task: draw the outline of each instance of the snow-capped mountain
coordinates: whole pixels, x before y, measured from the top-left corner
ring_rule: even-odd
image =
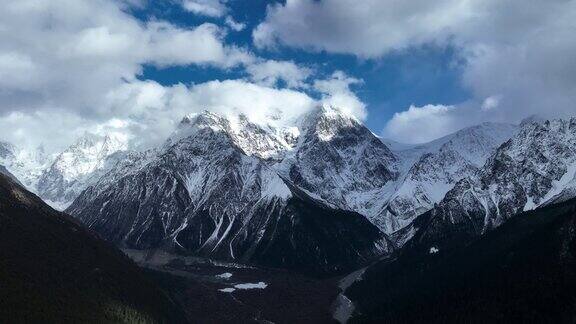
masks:
[[[67,211],[109,240],[121,246],[143,249],[162,248],[178,252],[315,272],[328,272],[348,270],[391,250],[386,236],[359,214],[335,209],[320,203],[309,194],[277,173],[272,162],[262,158],[273,158],[287,153],[295,143],[291,136],[277,136],[281,131],[271,133],[262,126],[242,119],[233,121],[208,112],[185,118],[162,148],[135,163],[120,163],[95,184],[82,193]]]
[[[227,134],[231,142],[249,156],[254,156],[264,160],[277,160],[282,158],[286,151],[292,149],[298,137],[299,133],[298,129],[294,127],[284,127],[273,122],[265,124],[255,123],[251,121],[244,114],[226,116],[226,117],[206,111],[200,114],[195,114],[185,117],[181,122],[180,126],[170,137],[165,144],[166,147],[184,138],[192,136],[197,132],[197,127],[184,127],[188,124],[201,125]]]
[[[39,147],[34,150],[27,150],[16,146],[6,142],[0,142],[0,165],[2,165],[27,188],[32,192],[37,193],[37,184],[40,176],[50,163],[51,157],[45,153],[43,148]]]
[[[45,170],[42,173],[38,180],[36,191],[42,198],[53,206],[63,209],[67,207],[83,190],[102,176],[112,163],[109,159],[116,153],[127,150],[127,143],[125,139],[119,136],[108,135],[102,136],[87,133],[78,140],[78,141],[56,157],[52,164]]]
[[[377,225],[379,213],[383,208],[399,176],[397,169],[398,159],[378,138],[356,119],[333,108],[323,107],[301,118],[298,128],[300,135],[294,148],[286,154],[282,162],[274,165],[274,169],[297,187],[323,203],[337,208],[360,213]]]
[[[511,138],[518,130],[519,126],[512,124],[502,123],[486,122],[475,126],[464,128],[456,132],[424,144],[404,144],[387,140],[382,140],[389,144],[393,151],[403,161],[403,165],[410,167],[424,154],[435,153],[441,150],[449,150],[457,152],[470,163],[478,167],[482,167],[486,161],[495,150],[500,145]]]
[[[382,229],[389,234],[406,226],[417,216],[433,208],[434,204],[440,202],[448,191],[461,179],[475,175],[499,146],[513,136],[518,128],[515,124],[484,123],[477,126],[466,128],[455,133],[429,143],[395,151],[398,158],[401,162],[402,176],[386,207],[385,213],[381,214],[378,218],[383,224]]]
[[[23,177],[41,197],[55,205],[66,206],[79,196],[67,210],[109,240],[123,246],[142,249],[161,248],[177,252],[315,271],[336,271],[346,269],[391,250],[391,244],[401,246],[423,227],[418,217],[430,210],[426,217],[434,216],[426,230],[439,236],[454,230],[453,225],[458,224],[456,232],[480,234],[519,212],[576,196],[575,120],[544,121],[536,118],[527,119],[519,126],[507,124],[487,123],[465,129],[427,144],[405,145],[380,139],[357,120],[335,108],[322,107],[292,120],[269,119],[265,122],[256,122],[243,115],[223,116],[208,112],[187,116],[162,146],[145,152],[128,152],[123,138],[87,135],[58,156],[36,179],[26,172],[21,159],[25,154],[8,144],[0,144],[0,164],[17,177]]]
[[[222,116],[208,112],[184,118],[180,126],[162,147],[144,153],[126,152],[126,143],[120,138],[87,134],[57,157],[49,166],[35,171],[28,187],[54,206],[65,209],[84,189],[98,182],[104,184],[117,182],[126,175],[135,173],[183,139],[194,138],[200,129],[208,128],[225,135],[230,143],[244,155],[258,161],[304,194],[327,207],[361,214],[385,233],[390,234],[410,224],[415,217],[433,208],[458,181],[476,174],[487,158],[499,145],[512,136],[517,129],[514,125],[487,123],[466,129],[427,144],[415,145],[391,144],[392,150],[355,118],[331,107],[321,107],[309,113],[289,121],[271,118],[264,123],[253,122],[243,115]],[[8,156],[15,150],[5,144],[4,155]],[[206,192],[199,188],[193,195],[201,196]],[[8,169],[18,177],[9,164]],[[95,190],[103,190],[100,184]]]
[[[420,239],[443,244],[456,240],[470,239],[498,226],[517,213],[553,203],[561,202],[576,196],[576,117],[568,120],[534,121],[525,121],[516,135],[498,148],[479,172],[458,182],[446,195],[442,202],[427,215],[426,227],[421,221],[416,227],[420,227]]]
[[[122,246],[141,249],[162,248],[173,251],[248,262],[270,262],[269,265],[298,268],[317,267],[314,271],[338,270],[392,249],[386,236],[407,226],[419,215],[432,208],[460,180],[477,173],[486,158],[518,129],[515,125],[485,124],[466,129],[426,145],[412,146],[393,152],[383,142],[356,119],[334,108],[322,107],[291,121],[262,123],[253,122],[245,116],[223,116],[208,112],[185,117],[163,146],[153,151],[121,155],[109,169],[72,204],[68,211],[106,238]],[[410,235],[403,235],[397,243],[401,245]],[[343,236],[330,244],[328,238],[336,238],[336,234]],[[296,231],[301,240],[295,243],[294,238]],[[308,251],[309,255],[303,257],[302,250]],[[314,210],[317,216],[308,216]],[[329,212],[334,216],[322,217]]]

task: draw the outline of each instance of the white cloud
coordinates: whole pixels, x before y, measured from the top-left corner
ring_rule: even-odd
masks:
[[[252,61],[252,55],[246,51],[236,47],[223,45],[223,33],[218,26],[206,23],[191,30],[180,30],[167,23],[155,23],[149,24],[149,28],[152,32],[149,41],[150,42],[149,57],[155,63],[161,65],[211,64],[216,66],[229,67],[242,63],[246,63]]]
[[[121,115],[116,116],[121,119],[125,118],[131,121],[128,130],[140,142],[134,142],[133,145],[153,145],[158,144],[165,140],[183,116],[207,110],[223,114],[231,114],[242,113],[248,116],[252,121],[265,123],[270,120],[271,116],[279,117],[284,120],[290,119],[315,107],[319,103],[304,93],[287,89],[279,89],[258,85],[242,80],[228,80],[224,81],[212,81],[188,87],[179,83],[171,87],[164,87],[152,81],[129,83],[111,93],[107,97],[109,107],[122,109]]]
[[[189,11],[195,14],[200,15],[212,17],[220,17],[224,16],[227,11],[226,5],[224,0],[183,0],[182,4],[185,10]]]
[[[246,24],[235,21],[231,16],[227,16],[225,20],[226,25],[236,32],[239,32],[245,29],[246,28]]]
[[[182,28],[164,21],[141,22],[122,10],[135,2],[110,0],[22,0],[3,4],[0,17],[0,139],[31,148],[43,144],[49,153],[61,149],[86,132],[100,134],[111,133],[131,139],[132,147],[146,147],[163,142],[184,115],[205,110],[223,113],[244,113],[254,121],[267,122],[271,116],[290,119],[321,104],[330,104],[342,107],[362,119],[365,115],[364,105],[349,87],[361,81],[339,72],[324,80],[312,81],[312,70],[288,61],[262,60],[241,48],[224,44],[225,31],[216,25],[207,23],[193,28]],[[161,67],[176,65],[209,65],[224,69],[239,66],[246,67],[250,80],[209,81],[201,84],[164,86],[154,81],[138,79],[145,63]],[[279,80],[284,81],[287,87],[279,88]],[[306,92],[315,93],[318,99]]]
[[[236,112],[243,113],[250,117],[252,120],[264,122],[274,115],[283,114],[282,118],[289,119],[297,116],[313,108],[317,105],[316,101],[309,96],[302,92],[286,89],[278,89],[262,86],[239,80],[227,80],[225,81],[213,81],[195,86],[190,89],[189,99],[193,106],[202,107],[225,114]]]
[[[69,107],[92,110],[97,106],[100,95],[117,86],[125,80],[134,80],[141,71],[143,63],[162,66],[173,65],[204,64],[227,67],[251,60],[251,55],[237,48],[223,45],[223,32],[214,24],[204,24],[195,28],[185,29],[160,21],[154,21],[144,24],[122,11],[116,1],[100,0],[23,0],[4,4],[0,16],[0,75],[9,77],[25,69],[32,77],[20,77],[19,82],[5,81],[11,85],[0,91],[0,101],[6,109],[6,104],[16,107],[31,106],[40,106],[53,105],[59,108]]]
[[[299,66],[293,62],[287,61],[282,61],[268,60],[255,63],[246,67],[246,69],[252,80],[257,83],[269,86],[276,86],[280,80],[284,81],[289,88],[300,88],[305,87],[305,82],[312,74],[312,70],[308,68]]]
[[[102,95],[101,118],[80,115],[71,110],[41,110],[33,112],[12,111],[0,117],[0,138],[24,147],[35,147],[43,144],[49,153],[61,149],[86,132],[101,134],[113,134],[131,139],[130,145],[134,148],[144,148],[161,144],[175,128],[183,116],[207,110],[227,115],[241,113],[247,115],[250,120],[264,124],[270,121],[272,117],[281,121],[288,121],[323,104],[341,102],[345,98],[354,103],[353,94],[338,85],[332,80],[321,81],[324,85],[321,91],[325,91],[321,99],[316,99],[303,92],[290,89],[281,89],[255,84],[245,80],[212,81],[194,85],[177,84],[169,87],[163,86],[153,81],[136,81],[126,82]],[[362,118],[365,112],[355,110],[350,113],[361,113],[357,117]]]
[[[123,8],[136,8],[141,9],[145,8],[149,0],[117,0],[120,4],[124,6]]]
[[[454,106],[434,105],[427,105],[422,107],[410,106],[408,110],[394,114],[393,118],[388,122],[384,130],[384,135],[389,138],[400,139],[407,143],[421,143],[430,141],[432,139],[438,138],[458,130],[466,126],[461,124],[459,119],[454,114],[456,109]]]
[[[166,139],[183,116],[207,110],[227,115],[243,113],[252,121],[265,124],[273,118],[282,121],[289,121],[323,104],[334,105],[361,119],[366,116],[364,105],[349,89],[349,84],[361,81],[348,77],[339,71],[329,79],[317,82],[315,85],[322,94],[321,99],[316,99],[301,91],[290,89],[280,89],[264,85],[255,84],[245,80],[211,81],[190,86],[179,84],[167,88],[152,81],[128,83],[106,96],[108,107],[122,113],[115,113],[116,118],[130,121],[128,132],[141,142],[133,142],[134,145],[151,145],[158,144]]]
[[[500,96],[490,96],[484,100],[481,106],[481,110],[484,111],[490,111],[497,108],[499,106],[501,98]]]
[[[0,85],[6,90],[11,88],[15,88],[32,83],[36,77],[36,67],[31,58],[23,54],[14,52],[8,52],[4,53],[0,53]]]
[[[40,146],[44,146],[47,152],[51,153],[62,148],[63,145],[69,145],[73,139],[83,134],[84,130],[90,129],[86,120],[76,114],[66,111],[44,111],[28,112],[10,111],[3,114],[0,118],[0,139],[17,145],[24,148],[35,148]]]
[[[404,49],[415,44],[420,44],[443,39],[446,35],[445,31],[456,24],[474,17],[473,5],[475,1],[443,0],[434,1],[422,0],[403,1],[399,0],[365,0],[360,2],[352,0],[287,0],[285,4],[275,4],[268,6],[266,20],[255,29],[253,36],[256,45],[262,47],[272,47],[278,44],[315,50],[324,50],[337,53],[351,53],[363,57],[378,57],[390,51]]]
[[[313,87],[322,94],[321,104],[337,107],[343,111],[356,116],[359,120],[364,120],[367,115],[366,106],[356,95],[350,88],[351,85],[355,85],[363,83],[363,81],[352,77],[350,77],[341,71],[335,71],[328,79],[315,81]]]
[[[0,116],[0,138],[12,140],[15,144],[28,145],[50,139],[52,146],[64,145],[73,140],[78,131],[88,130],[117,117],[128,120],[133,117],[125,114],[128,109],[112,102],[108,97],[130,84],[141,85],[137,78],[145,64],[161,66],[198,64],[226,68],[250,63],[253,59],[252,54],[240,48],[223,44],[224,30],[213,24],[205,24],[192,28],[182,28],[163,21],[142,22],[122,10],[129,3],[112,0],[26,0],[12,1],[0,0]],[[146,88],[145,94],[139,97],[142,104],[154,97],[153,90],[162,91],[154,88]],[[148,102],[152,106],[158,106],[159,102]],[[28,132],[28,138],[22,135]]]
[[[269,5],[265,20],[252,32],[256,46],[265,47],[287,46],[315,51],[352,54],[362,58],[376,59],[392,52],[405,51],[428,44],[451,46],[457,50],[459,62],[463,71],[463,84],[472,94],[470,100],[458,106],[453,113],[445,115],[447,125],[454,114],[462,115],[457,110],[466,111],[469,122],[496,121],[516,122],[529,115],[536,114],[551,117],[574,115],[576,111],[576,46],[574,35],[576,28],[576,1],[558,0],[545,1],[535,0],[444,0],[434,1],[368,0],[359,2],[350,0],[288,0],[283,4]],[[415,124],[414,132],[420,132],[419,125]],[[410,132],[405,132],[407,139],[411,139]]]

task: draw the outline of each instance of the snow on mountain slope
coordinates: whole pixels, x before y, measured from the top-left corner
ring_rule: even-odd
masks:
[[[176,247],[178,234],[186,228],[185,213],[199,213],[204,209],[222,215],[208,214],[214,226],[209,234],[203,233],[202,248],[226,257],[235,258],[234,245],[229,242],[228,233],[238,226],[233,224],[241,219],[251,218],[250,213],[260,209],[270,201],[281,201],[280,205],[285,207],[296,191],[310,200],[329,208],[361,214],[385,233],[392,233],[407,226],[417,216],[434,207],[458,181],[477,172],[483,160],[516,130],[515,125],[485,124],[467,129],[428,144],[410,148],[411,153],[399,152],[393,153],[383,142],[356,119],[332,107],[322,107],[289,122],[254,123],[243,116],[223,116],[208,112],[189,116],[183,119],[179,127],[158,151],[121,155],[113,166],[83,195],[82,199],[70,209],[73,214],[90,215],[85,221],[92,226],[106,226],[101,230],[106,233],[115,232],[107,225],[133,229],[128,212],[121,217],[129,223],[117,225],[120,215],[115,215],[122,204],[152,206],[152,202],[146,203],[147,196],[135,196],[138,190],[128,195],[130,200],[110,204],[107,200],[89,197],[114,194],[113,201],[128,194],[118,191],[118,184],[130,179],[129,184],[149,195],[168,183],[181,186],[186,199],[182,206],[193,205],[193,209],[184,213],[170,203],[170,199],[182,201],[181,197],[173,196],[174,187],[163,189],[171,192],[160,200],[172,209],[165,212],[174,224],[168,227],[167,221],[142,224],[138,236],[155,224],[164,224],[162,230],[172,235]],[[155,178],[149,175],[152,169],[170,172],[160,178],[167,182],[154,184],[154,189],[148,188]],[[125,244],[141,244],[128,237],[129,233],[117,232],[124,237],[112,236],[111,240]],[[400,157],[421,154],[408,169]],[[112,218],[110,225],[101,224],[102,219]],[[230,177],[242,179],[230,184]],[[219,238],[217,243],[206,239],[212,237]],[[171,161],[169,166],[163,166],[167,158]],[[232,191],[245,194],[237,197]],[[233,163],[230,156],[238,156]],[[257,236],[255,244],[263,238]],[[102,211],[112,206],[110,211]]]
[[[375,218],[390,195],[395,181],[398,177],[396,157],[379,139],[355,118],[330,107],[323,107],[301,118],[299,125],[300,136],[294,148],[288,152],[282,161],[273,167],[284,177],[316,199],[336,208],[357,212],[365,216],[375,224],[379,224]]]
[[[476,174],[461,180],[447,194],[440,204],[431,213],[431,219],[426,228],[426,236],[430,240],[446,241],[454,237],[474,237],[498,226],[517,213],[575,197],[574,180],[576,173],[576,117],[568,120],[528,121],[523,123],[519,131],[513,138],[502,145],[488,160],[484,167]]]
[[[99,178],[104,172],[104,167],[109,165],[106,160],[116,152],[127,150],[127,145],[126,141],[123,137],[110,135],[102,136],[87,133],[78,140],[78,141],[56,157],[55,161],[46,169],[38,179],[37,192],[42,198],[53,206],[59,209],[64,209],[91,183]]]
[[[285,151],[289,150],[294,146],[299,134],[299,130],[295,127],[284,127],[272,122],[264,125],[251,122],[246,116],[241,114],[237,115],[223,116],[206,111],[199,114],[195,114],[188,116],[183,119],[182,124],[189,124],[193,123],[198,126],[209,127],[215,130],[227,134],[232,142],[247,155],[251,156],[255,156],[262,159],[277,159],[282,157]],[[195,127],[179,127],[173,135],[168,140],[166,146],[179,140],[193,135],[201,128]]]
[[[517,132],[519,126],[512,124],[486,122],[479,125],[469,127],[424,144],[414,144],[414,145],[399,143],[383,139],[385,143],[392,143],[390,147],[403,163],[401,163],[409,168],[420,158],[425,154],[438,152],[442,149],[447,150],[451,150],[457,152],[469,162],[473,164],[477,167],[481,167],[496,148],[509,139]]]
[[[379,223],[374,218],[383,207],[394,186],[394,181],[398,176],[396,169],[396,158],[382,142],[355,118],[331,107],[319,107],[319,108],[294,120],[281,122],[272,121],[265,125],[254,123],[243,116],[221,116],[207,112],[197,116],[191,116],[184,119],[184,123],[193,120],[197,123],[207,124],[214,129],[227,134],[231,141],[247,155],[262,159],[283,177],[315,199],[331,207],[357,212],[368,217],[374,224]],[[193,135],[197,130],[193,128],[184,128],[176,131],[167,143],[172,143],[181,138]]]
[[[15,147],[9,143],[0,141],[0,159],[6,159],[13,158],[14,156]]]
[[[414,144],[404,143],[385,138],[380,137],[380,140],[392,151],[396,153],[398,152],[402,152],[422,146],[422,144]]]
[[[461,179],[475,175],[484,164],[490,155],[503,143],[514,135],[519,127],[509,124],[485,123],[480,125],[464,129],[455,133],[423,145],[396,152],[402,162],[402,169],[406,170],[401,179],[384,212],[379,217],[384,231],[390,233],[407,226],[415,217],[433,208],[435,204],[441,201],[449,190]]]
[[[541,205],[547,205],[559,203],[564,202],[575,197],[576,197],[576,162],[569,166],[568,170],[561,179],[553,183],[553,189],[549,191],[545,199],[545,202]]]
[[[49,164],[52,158],[45,153],[42,147],[40,147],[35,150],[26,150],[5,142],[0,142],[0,163],[29,190],[36,193],[36,190],[39,177]]]
[[[248,154],[254,146],[276,154],[279,146],[287,143],[261,132],[257,137],[239,135],[245,133],[220,116],[208,112],[185,118],[176,131],[159,151],[148,156],[143,163],[118,165],[80,195],[67,211],[109,240],[122,246],[141,249],[162,248],[177,252],[296,269],[318,273],[338,271],[352,268],[390,250],[387,239],[379,230],[358,214],[329,209],[321,205],[283,179],[260,157]],[[242,123],[247,127],[257,127],[251,123]]]
[[[7,165],[15,175],[33,174],[27,182],[29,187],[54,206],[65,209],[86,187],[96,183],[114,182],[126,175],[136,173],[159,154],[185,138],[194,138],[198,132],[208,128],[227,137],[230,142],[245,155],[257,159],[307,195],[329,207],[360,213],[386,233],[391,233],[407,225],[418,215],[432,208],[457,181],[476,172],[489,154],[515,131],[516,126],[503,124],[484,124],[466,129],[427,144],[408,146],[394,143],[394,153],[376,136],[356,119],[333,107],[321,107],[309,113],[287,120],[269,118],[255,122],[240,114],[224,116],[208,112],[187,116],[162,148],[142,153],[125,152],[126,143],[118,138],[87,135],[58,156],[49,167],[38,167],[35,172],[15,172]],[[187,175],[190,188],[193,180],[208,176],[205,171]],[[270,192],[283,191],[282,186],[274,185]],[[6,145],[4,156],[15,150]],[[193,193],[200,196],[204,194],[203,187]]]

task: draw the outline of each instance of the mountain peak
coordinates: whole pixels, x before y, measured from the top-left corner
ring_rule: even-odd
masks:
[[[268,123],[263,123],[253,120],[244,113],[221,114],[205,110],[199,113],[190,114],[184,117],[176,130],[170,138],[169,143],[173,143],[183,138],[194,135],[198,130],[209,128],[215,131],[224,132],[232,137],[245,136],[249,133],[275,138],[273,141],[280,141],[287,148],[293,146],[299,134],[306,132],[316,133],[321,139],[328,140],[337,132],[346,128],[364,127],[355,117],[336,107],[322,105],[293,119],[283,121],[281,117],[271,118]]]
[[[219,114],[205,110],[199,113],[193,113],[185,116],[174,131],[167,140],[164,147],[169,147],[184,139],[193,137],[201,131],[206,129],[210,129],[215,132],[220,133],[227,133],[230,128],[230,123],[228,119]]]
[[[313,109],[305,115],[305,119],[316,123],[323,120],[327,120],[336,121],[343,120],[352,122],[352,121],[359,124],[360,122],[352,115],[348,113],[337,107],[330,106],[326,105],[321,105]]]
[[[539,115],[533,114],[528,117],[523,119],[520,123],[520,126],[523,127],[526,125],[531,124],[538,124],[543,122],[547,119]]]
[[[103,140],[103,137],[90,132],[86,132],[76,140],[69,148],[85,148],[93,146],[99,141]]]
[[[111,133],[109,134],[101,135],[88,132],[85,132],[76,142],[67,148],[64,152],[60,154],[60,158],[68,154],[94,155],[99,156],[103,154],[108,155],[118,151],[127,149],[127,138],[120,134]]]
[[[195,137],[199,131],[210,129],[217,134],[225,136],[230,140],[232,144],[239,148],[247,155],[251,156],[253,155],[264,159],[277,158],[293,148],[300,134],[298,127],[287,125],[282,126],[274,123],[270,124],[263,124],[252,121],[248,115],[240,113],[222,115],[217,113],[206,111],[189,115],[185,117],[175,131],[166,142],[165,147],[169,147],[183,139]]]
[[[330,106],[323,105],[304,115],[300,123],[300,127],[303,132],[316,135],[321,141],[329,141],[342,131],[346,129],[361,129],[365,128],[354,116],[345,112],[338,108]]]
[[[204,110],[199,113],[192,113],[185,116],[180,122],[180,126],[190,126],[201,125],[205,126],[215,124],[220,124],[227,119],[222,115],[206,110]]]

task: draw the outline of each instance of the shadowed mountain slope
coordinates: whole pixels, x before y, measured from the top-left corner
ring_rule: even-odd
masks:
[[[421,230],[396,258],[383,261],[369,268],[364,274],[362,279],[349,288],[346,294],[357,306],[353,322],[425,323],[468,322],[538,322],[573,323],[576,316],[576,261],[576,199],[560,204],[546,207],[517,215],[498,228],[471,242],[469,236],[459,240],[455,235],[449,235],[445,244],[436,244],[422,235],[433,223],[430,212],[420,217]],[[438,243],[443,239],[437,235]]]
[[[101,323],[105,322],[124,323],[181,323],[185,321],[180,310],[170,301],[168,297],[143,275],[134,263],[113,247],[82,227],[69,216],[55,211],[5,175],[0,174],[0,318],[11,322],[78,323]]]

